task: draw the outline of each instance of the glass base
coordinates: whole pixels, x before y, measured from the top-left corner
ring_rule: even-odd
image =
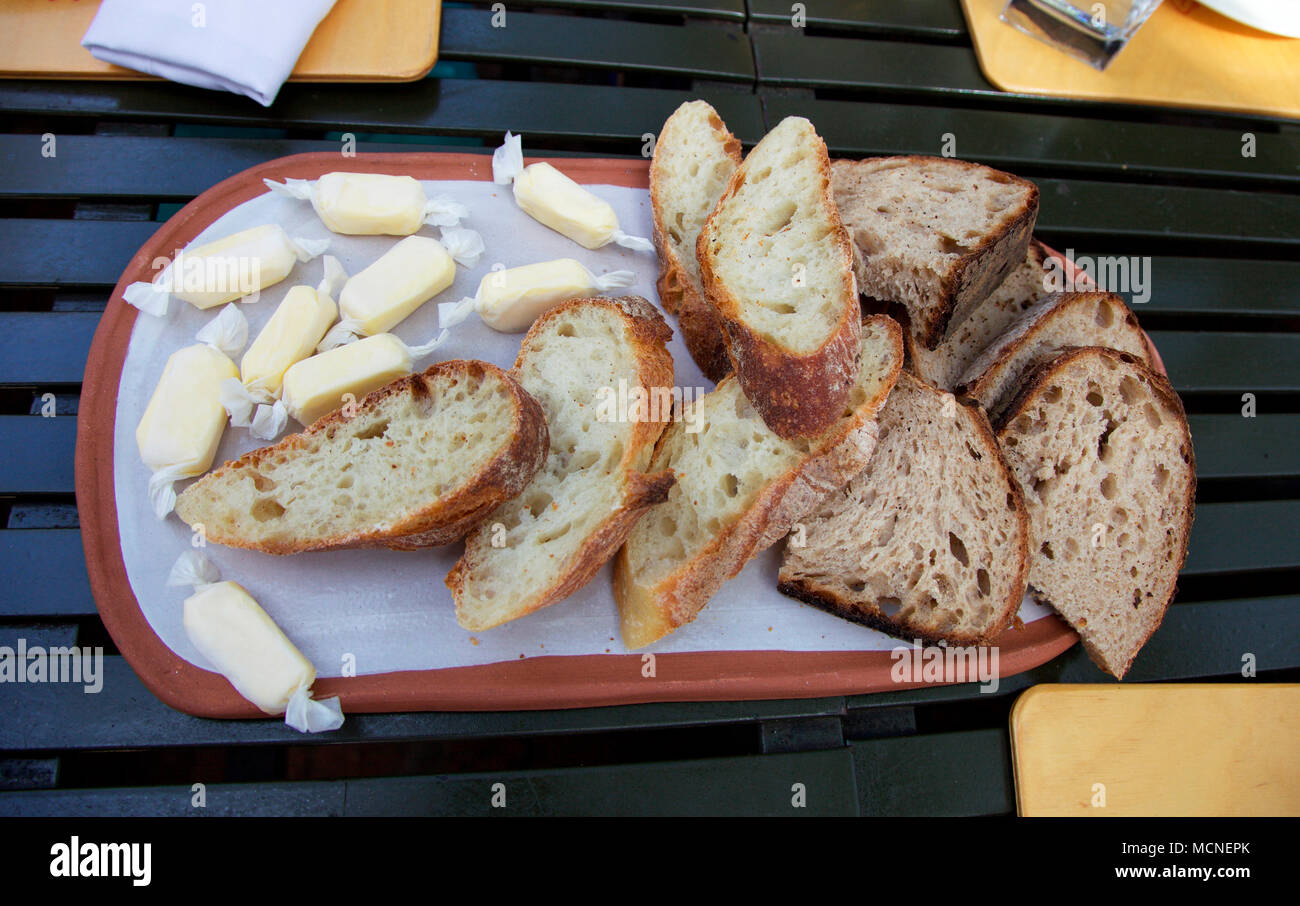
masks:
[[[1140,25],[1144,23],[1159,3],[1139,0],[1117,4],[1112,0],[1108,6],[1127,6],[1118,22],[1107,21],[1108,4],[1094,3],[1086,10],[1073,0],[1010,0],[1001,15],[1002,21],[1102,71],[1126,45]]]

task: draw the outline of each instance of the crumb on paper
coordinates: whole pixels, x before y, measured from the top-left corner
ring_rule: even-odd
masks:
[[[1025,625],[1018,613],[1014,616],[1012,626],[1015,631],[1019,631],[1024,629]]]

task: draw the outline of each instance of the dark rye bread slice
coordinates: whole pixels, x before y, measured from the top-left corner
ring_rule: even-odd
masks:
[[[1030,532],[1021,490],[1001,454],[983,411],[904,372],[879,417],[879,444],[867,468],[846,487],[827,496],[805,524],[804,546],[787,545],[779,576],[779,591],[845,618],[904,638],[963,645],[986,644],[1009,625],[1025,593]]]
[[[859,379],[841,417],[820,438],[781,439],[770,430],[742,392],[733,374],[710,393],[692,403],[688,416],[668,427],[656,447],[652,468],[673,469],[679,477],[667,500],[633,528],[615,561],[614,586],[624,643],[630,650],[646,646],[694,620],[712,596],[752,558],[778,541],[827,494],[861,471],[872,455],[877,434],[875,417],[897,379],[902,363],[901,328],[890,318],[875,315],[862,323]]]
[[[1167,380],[1130,354],[1095,347],[1070,350],[1036,367],[998,425],[998,435],[1009,464],[1023,488],[1034,540],[1029,577],[1030,593],[1055,609],[1079,634],[1090,657],[1102,669],[1122,679],[1140,649],[1159,626],[1176,589],[1177,576],[1185,560],[1195,500],[1195,466],[1191,437],[1181,402]]]
[[[905,305],[912,332],[918,343],[932,350],[1002,283],[1005,277],[1024,261],[1038,212],[1039,194],[1034,183],[988,167],[954,159],[919,156],[901,156],[850,161],[837,159],[831,167],[834,197],[853,243],[858,290],[870,298]]]
[[[455,600],[458,623],[467,630],[483,630],[526,615],[565,598],[585,585],[616,552],[631,529],[649,509],[665,500],[675,480],[671,470],[649,466],[655,444],[672,414],[673,361],[666,347],[672,332],[656,307],[641,297],[599,297],[567,301],[539,318],[524,337],[512,375],[537,398],[548,420],[551,451],[546,463],[520,495],[499,506],[466,540],[465,552],[445,578]],[[623,386],[630,408],[624,413],[607,405]],[[648,405],[639,407],[634,397],[645,393]]]
[[[1034,239],[1029,245],[1024,262],[1010,272],[996,290],[974,308],[969,316],[959,325],[933,351],[918,342],[909,330],[905,335],[908,369],[926,381],[944,390],[954,390],[973,361],[1033,305],[1051,293],[1048,282],[1052,272],[1048,265],[1050,254],[1042,243]]]
[[[302,432],[233,460],[191,485],[177,499],[176,512],[188,525],[203,524],[208,541],[276,554],[349,548],[406,546],[414,535],[422,546],[458,541],[500,503],[520,493],[546,461],[549,435],[542,407],[518,382],[496,366],[481,361],[451,360],[399,379],[367,395],[350,417],[342,409],[322,418]]]
[[[696,251],[699,232],[742,160],[741,143],[729,132],[715,109],[706,102],[698,100],[682,104],[666,121],[657,139],[650,169],[650,194],[654,221],[653,238],[659,257],[660,275],[656,286],[665,309],[678,318],[685,344],[704,375],[716,383],[731,370],[720,319],[704,295]]]
[[[1037,364],[1054,357],[1066,348],[1092,346],[1106,347],[1131,354],[1150,364],[1150,354],[1147,340],[1134,315],[1118,294],[1098,292],[1069,292],[1050,295],[1027,311],[1007,328],[1001,336],[974,359],[958,383],[958,391],[979,401],[995,422],[1018,390],[1023,376]]]
[[[854,282],[850,243],[831,194],[829,161],[824,142],[805,118],[788,117],[769,132],[742,162],[701,231],[697,247],[703,286],[723,325],[729,357],[743,391],[769,428],[782,439],[819,436],[840,417],[857,380],[861,314]]]

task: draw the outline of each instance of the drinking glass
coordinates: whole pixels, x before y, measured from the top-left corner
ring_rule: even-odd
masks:
[[[1001,16],[1003,21],[1101,70],[1107,66],[1160,4],[1161,0],[1009,0]]]

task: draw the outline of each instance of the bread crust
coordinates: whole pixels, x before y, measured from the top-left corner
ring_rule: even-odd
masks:
[[[914,337],[928,349],[934,350],[949,332],[963,321],[989,295],[997,288],[1011,271],[1024,261],[1035,225],[1039,204],[1039,191],[1034,182],[973,162],[922,155],[901,155],[860,161],[836,160],[833,166],[842,179],[853,179],[853,169],[869,162],[901,161],[911,165],[937,162],[946,167],[957,167],[981,175],[996,174],[1026,190],[1029,194],[1018,211],[998,229],[982,237],[976,246],[963,255],[950,272],[942,276],[938,302],[928,313],[912,313],[911,324]],[[864,265],[854,244],[854,266],[860,282],[866,291],[872,291]]]
[[[893,365],[878,394],[860,408],[857,419],[844,425],[843,430],[819,439],[819,445],[801,465],[769,484],[739,520],[722,530],[707,546],[649,589],[635,586],[627,548],[622,548],[615,559],[614,590],[622,612],[652,613],[656,621],[633,630],[624,621],[624,644],[629,648],[642,648],[694,619],[718,589],[752,558],[787,534],[797,521],[810,513],[827,494],[841,487],[865,468],[876,446],[877,428],[874,416],[884,404],[902,369],[902,330],[893,320],[881,315],[870,318],[890,334],[894,344]],[[635,601],[654,601],[654,607],[637,606]]]
[[[997,436],[1000,444],[1015,421],[1056,378],[1058,374],[1082,358],[1099,355],[1131,366],[1168,408],[1176,414],[1183,439],[1184,460],[1188,469],[1188,491],[1182,508],[1181,543],[1177,548],[1178,556],[1169,565],[1175,576],[1168,596],[1160,605],[1159,616],[1123,665],[1107,664],[1106,655],[1086,639],[1082,639],[1090,659],[1100,668],[1120,679],[1126,675],[1138,653],[1159,627],[1177,593],[1177,577],[1186,560],[1194,517],[1196,486],[1195,456],[1189,426],[1181,399],[1168,380],[1135,355],[1103,347],[1075,347],[1064,351],[1052,359],[1038,363],[1026,376],[1019,391],[997,421]],[[1042,604],[1053,606],[1049,598],[1031,584],[1029,593]]]
[[[1012,358],[1023,348],[1052,326],[1054,318],[1075,304],[1081,304],[1091,299],[1106,299],[1122,313],[1124,327],[1143,350],[1145,362],[1149,367],[1151,360],[1148,343],[1134,314],[1116,293],[1089,292],[1056,292],[1028,310],[974,360],[960,380],[955,391],[978,400],[984,405],[992,418],[996,419],[1007,400],[994,396],[996,385],[1009,375],[1004,373]],[[1048,353],[1037,360],[1045,361],[1055,357],[1055,353]],[[1030,362],[1030,369],[1038,362]]]
[[[672,149],[669,125],[672,121],[670,117],[656,145],[650,168],[650,195],[653,218],[652,239],[658,253],[660,270],[656,286],[664,309],[678,318],[684,341],[691,355],[705,376],[716,383],[731,370],[721,323],[703,293],[701,285],[692,278],[689,268],[682,262],[674,245],[667,240],[665,201],[665,178],[660,171],[665,148]],[[741,142],[728,130],[719,115],[710,107],[708,121],[725,154],[739,167],[742,160]]]
[[[382,531],[340,533],[313,542],[303,539],[274,543],[259,543],[223,533],[217,525],[207,527],[207,538],[223,545],[278,555],[327,550],[386,547],[429,546],[459,540],[496,506],[522,491],[544,463],[549,452],[549,436],[542,406],[512,377],[494,364],[473,360],[448,360],[397,380],[368,394],[359,404],[359,411],[377,405],[387,398],[405,393],[428,396],[431,382],[447,373],[458,372],[468,378],[496,377],[508,389],[515,406],[509,443],[456,490]],[[210,473],[213,478],[235,470],[258,467],[267,458],[302,449],[311,437],[346,424],[351,418],[340,409],[316,421],[308,428],[277,443],[247,453]],[[178,497],[176,511],[185,522],[193,525],[189,502],[202,479]]]
[[[467,540],[466,549],[444,580],[457,604],[458,621],[463,628],[478,631],[516,619],[566,598],[587,584],[621,545],[639,518],[651,507],[664,501],[676,479],[670,468],[649,474],[643,471],[650,458],[650,452],[663,431],[665,422],[645,419],[636,423],[619,464],[625,470],[622,503],[589,534],[579,549],[567,561],[554,581],[525,600],[508,618],[490,624],[468,623],[460,608],[469,575],[478,561],[475,535]],[[541,316],[525,337],[511,375],[517,375],[525,361],[531,336],[544,330],[547,323],[578,307],[596,305],[616,311],[632,333],[640,387],[672,387],[674,374],[672,358],[665,345],[673,333],[656,307],[640,296],[611,297],[601,296],[570,300]]]
[[[696,245],[704,294],[720,320],[731,365],[746,396],[773,432],[783,439],[821,435],[840,415],[858,373],[857,355],[860,343],[861,317],[854,274],[852,244],[832,195],[830,163],[823,140],[814,133],[818,147],[822,203],[830,223],[834,250],[842,277],[841,294],[845,301],[838,322],[825,340],[809,354],[798,355],[763,337],[742,321],[744,303],[715,275],[712,244],[718,240],[718,217],[727,203],[738,192],[747,177],[749,158],[738,168],[701,231]]]
[[[1029,551],[1030,523],[1020,484],[1003,456],[992,426],[981,408],[973,400],[956,399],[970,419],[1013,499],[1019,540],[1016,551],[1015,576],[997,617],[991,622],[989,630],[982,634],[957,632],[937,633],[906,620],[897,620],[875,607],[864,611],[860,602],[853,602],[835,589],[802,577],[780,577],[777,585],[780,592],[838,616],[902,638],[918,638],[925,642],[967,646],[988,644],[1013,621],[1025,593],[1030,562]],[[946,396],[946,392],[910,374],[899,378],[910,381],[934,394]]]

